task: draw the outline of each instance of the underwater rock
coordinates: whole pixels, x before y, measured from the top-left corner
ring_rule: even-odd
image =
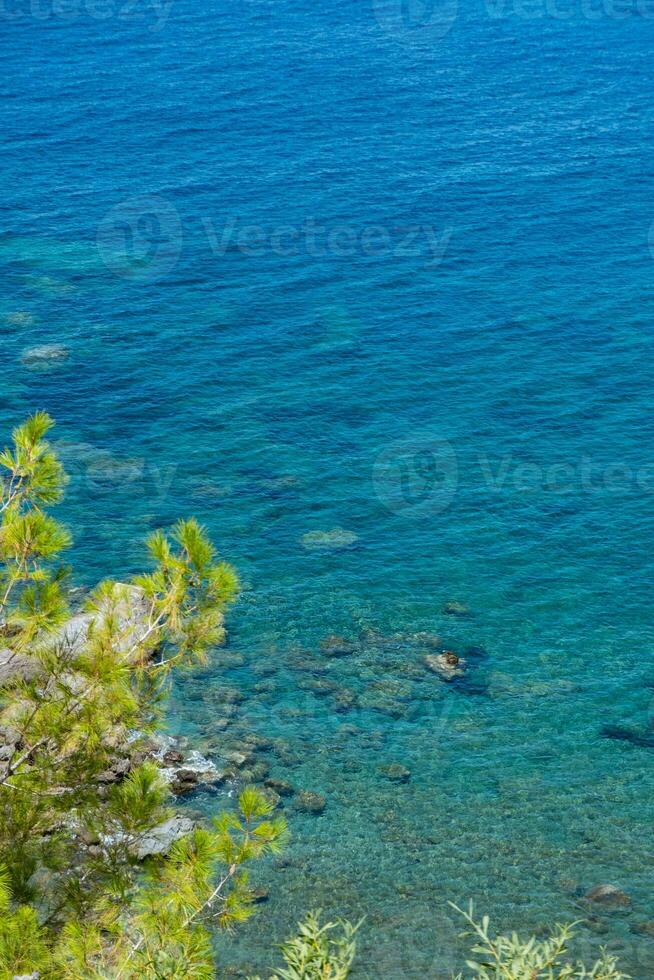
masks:
[[[420,665],[410,661],[404,661],[395,663],[386,663],[385,668],[387,671],[409,680],[420,681],[424,680],[424,670]]]
[[[274,791],[281,797],[289,797],[295,794],[295,788],[285,780],[272,777],[265,779],[265,786]]]
[[[333,705],[336,712],[344,712],[353,709],[357,704],[357,695],[351,688],[341,687],[335,693]]]
[[[584,897],[584,901],[598,905],[609,909],[628,908],[631,904],[631,899],[624,891],[611,884],[601,884],[594,887],[588,891]]]
[[[423,662],[428,669],[437,674],[444,680],[448,682],[464,676],[466,672],[466,661],[459,657],[453,651],[445,651],[440,655],[428,654],[423,658]]]
[[[410,709],[410,705],[387,695],[380,691],[368,690],[363,693],[359,703],[362,708],[375,710],[394,719],[399,719],[407,716]]]
[[[21,358],[22,364],[31,369],[47,369],[65,361],[70,357],[70,349],[62,345],[46,344],[27,349],[22,353]]]
[[[249,763],[252,762],[253,756],[252,752],[246,745],[231,748],[223,753],[223,756],[225,760],[238,768],[240,768]]]
[[[35,323],[36,317],[31,313],[27,311],[15,311],[5,315],[4,319],[7,324],[13,326],[29,326]]]
[[[250,777],[249,781],[258,783],[263,781],[268,775],[269,771],[269,767],[268,763],[262,760],[258,760],[250,767]]]
[[[341,657],[348,656],[354,653],[356,649],[355,645],[344,637],[336,634],[330,634],[321,641],[321,650],[325,656],[336,658]]]
[[[305,759],[305,753],[293,745],[287,740],[283,738],[276,738],[272,750],[285,767],[293,768],[301,764]]]
[[[442,608],[442,612],[447,615],[458,617],[466,617],[471,615],[471,612],[468,606],[458,601],[454,600],[455,601],[450,601],[444,604]]]
[[[302,790],[297,793],[293,804],[298,811],[313,814],[320,814],[324,811],[326,804],[326,800],[324,796],[316,792],[306,790]]]
[[[631,925],[631,932],[637,935],[645,936],[654,939],[654,920],[650,920]]]
[[[261,791],[263,795],[272,808],[277,808],[282,802],[282,796],[270,787],[265,786]],[[255,780],[250,780],[250,783],[257,781]]]
[[[637,747],[650,748],[654,748],[654,733],[636,729],[631,729],[623,726],[613,725],[606,725],[600,730],[603,737],[627,742]]]
[[[229,706],[234,706],[241,703],[244,699],[243,693],[238,689],[225,685],[216,685],[212,684],[203,691],[202,700],[208,704],[215,704],[224,709]]]
[[[348,547],[352,545],[358,540],[358,536],[353,532],[340,528],[334,528],[329,531],[314,531],[305,533],[300,540],[303,547],[308,550],[336,550]]]
[[[339,687],[336,683],[325,678],[319,678],[309,677],[299,681],[297,685],[299,689],[312,692],[317,696],[325,696],[333,693]]]
[[[255,675],[263,678],[271,676],[278,672],[278,666],[270,663],[262,662],[252,664],[250,670]]]
[[[411,771],[403,765],[398,763],[393,763],[379,767],[379,772],[392,782],[399,783],[404,783],[408,782],[411,776]]]
[[[410,636],[411,642],[433,649],[442,649],[444,645],[443,639],[440,635],[427,632],[418,632]]]
[[[254,685],[253,691],[258,694],[272,694],[277,688],[277,682],[271,678],[267,678]]]
[[[263,887],[258,888],[250,890],[250,897],[251,901],[255,904],[260,904],[268,901],[269,897],[269,890]]]

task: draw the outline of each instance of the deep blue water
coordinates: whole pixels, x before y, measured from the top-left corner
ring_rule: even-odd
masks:
[[[626,888],[634,903],[628,915],[600,915],[578,929],[582,952],[608,943],[638,980],[654,976],[654,942],[631,929],[654,916],[652,893],[654,748],[602,734],[606,726],[622,726],[647,744],[652,702],[654,479],[652,406],[654,65],[654,8],[643,0],[519,4],[345,0],[76,4],[8,0],[0,12],[2,171],[0,336],[2,436],[32,408],[45,408],[58,419],[57,442],[73,476],[64,516],[74,527],[81,582],[138,570],[146,532],[196,513],[243,577],[243,595],[230,616],[230,643],[208,670],[179,679],[170,727],[214,742],[227,686],[242,696],[222,740],[227,744],[254,730],[276,741],[259,755],[274,775],[327,796],[321,817],[288,812],[294,836],[286,860],[257,872],[271,895],[253,923],[223,945],[225,973],[265,972],[279,943],[308,907],[365,919],[358,977],[447,978],[466,948],[447,902],[473,900],[502,927],[537,928],[547,921],[578,919],[577,896],[604,880]],[[480,646],[464,685],[446,686],[423,668],[424,631],[441,634],[456,651]],[[326,661],[319,642],[333,632],[356,641],[352,656]],[[348,531],[342,549],[311,549],[307,532]],[[58,359],[36,364],[23,352],[45,344],[66,348]],[[411,768],[410,782],[394,785],[378,769],[395,761]],[[471,608],[465,619],[444,615],[443,604],[456,599]],[[191,801],[207,812],[230,801],[223,794]]]

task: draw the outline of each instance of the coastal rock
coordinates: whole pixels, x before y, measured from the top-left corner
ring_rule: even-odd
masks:
[[[340,528],[334,528],[328,531],[314,531],[305,533],[300,540],[303,547],[308,550],[336,550],[346,548],[351,546],[358,540],[358,536],[353,532]]]
[[[150,856],[166,854],[174,842],[190,833],[194,828],[194,822],[189,818],[178,814],[152,830],[148,834],[141,838],[132,846],[131,850],[135,857],[142,860]]]
[[[404,783],[408,782],[411,776],[411,771],[403,765],[398,763],[393,763],[379,767],[379,772],[392,782],[399,783]]]
[[[113,762],[111,766],[106,770],[98,775],[97,779],[100,784],[108,784],[118,782],[126,776],[132,767],[132,760],[126,756],[118,756]]]
[[[344,637],[336,634],[331,634],[321,641],[321,650],[325,656],[335,658],[348,656],[354,653],[356,649],[355,645]]]
[[[471,615],[469,607],[461,602],[454,600],[455,601],[450,601],[444,604],[442,611],[444,614],[456,617],[466,617]]]
[[[626,893],[617,887],[611,884],[602,884],[594,887],[588,891],[584,897],[584,901],[610,909],[627,908],[631,905],[631,899]]]
[[[423,658],[423,662],[428,669],[437,674],[444,680],[449,682],[466,675],[466,661],[451,651],[445,651],[441,654],[428,654]]]
[[[186,751],[182,740],[162,733],[158,733],[140,746],[141,752],[137,747],[136,759],[150,759],[158,764],[162,775],[175,795],[182,795],[199,788],[210,788],[222,784],[226,778],[226,774],[197,750]],[[131,737],[135,741],[139,739],[141,733],[136,733]]]
[[[0,687],[17,681],[34,679],[37,675],[39,671],[38,666],[32,658],[4,649],[0,651]]]
[[[302,790],[297,793],[294,802],[294,806],[298,811],[317,815],[322,813],[325,809],[326,803],[325,797],[318,793],[312,791]]]

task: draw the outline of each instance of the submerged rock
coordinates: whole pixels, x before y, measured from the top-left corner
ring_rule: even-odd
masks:
[[[308,550],[335,550],[345,548],[351,546],[358,540],[358,536],[353,532],[340,528],[335,528],[328,531],[314,531],[305,533],[300,540],[303,547]]]
[[[345,687],[341,687],[335,692],[333,704],[335,712],[344,712],[356,708],[358,699],[356,694],[352,689]]]
[[[263,887],[251,889],[250,895],[251,901],[256,904],[260,904],[268,901],[269,897],[269,890]]]
[[[623,908],[628,908],[631,904],[631,899],[626,893],[617,887],[611,884],[602,884],[594,887],[588,891],[584,897],[584,901],[612,909]]]
[[[448,682],[455,680],[457,678],[464,677],[466,673],[466,661],[461,658],[452,651],[445,651],[441,654],[428,654],[423,658],[423,662],[428,669],[437,674],[444,680]]]
[[[36,317],[30,311],[15,311],[5,315],[4,319],[7,324],[13,326],[30,326],[36,322]]]
[[[468,606],[458,601],[454,600],[455,601],[450,601],[444,604],[442,608],[442,612],[447,615],[458,617],[466,617],[471,615],[471,612]]]
[[[603,737],[624,741],[637,747],[648,748],[654,748],[654,732],[650,732],[643,730],[633,729],[617,725],[607,725],[602,728],[601,733]]]
[[[275,792],[281,797],[289,797],[295,794],[295,788],[288,782],[282,779],[278,779],[273,777],[265,778],[265,786]]]
[[[408,782],[411,776],[411,771],[403,765],[398,763],[393,763],[379,767],[379,772],[392,782],[399,783],[404,783]]]
[[[654,919],[631,925],[631,931],[635,934],[645,936],[654,939]]]
[[[443,639],[440,635],[427,632],[419,632],[409,636],[411,642],[433,649],[442,649],[444,645]]]
[[[341,635],[331,634],[322,640],[321,645],[321,650],[326,656],[335,658],[348,656],[354,653],[356,649],[356,645]]]
[[[325,696],[333,693],[337,690],[338,686],[335,682],[326,678],[318,677],[309,677],[299,681],[297,685],[299,689],[311,692],[317,696]]]
[[[37,370],[47,369],[65,361],[70,357],[70,349],[62,345],[46,344],[27,349],[21,354],[21,361],[26,367]]]
[[[302,790],[297,793],[293,804],[298,811],[313,814],[320,814],[324,811],[326,804],[325,797],[316,792],[306,790]]]

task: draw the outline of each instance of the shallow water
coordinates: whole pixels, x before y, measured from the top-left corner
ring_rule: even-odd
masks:
[[[2,410],[5,432],[32,408],[45,408],[58,419],[57,443],[73,477],[63,514],[74,526],[81,583],[139,569],[145,533],[195,513],[242,575],[243,595],[230,616],[230,641],[209,669],[178,680],[170,727],[215,745],[256,731],[274,743],[256,753],[273,775],[327,797],[323,815],[300,814],[286,805],[294,837],[286,858],[256,872],[271,894],[254,921],[223,945],[224,973],[264,972],[297,917],[311,906],[365,920],[358,977],[448,977],[466,947],[448,902],[472,899],[502,927],[536,928],[549,921],[579,919],[578,896],[597,883],[612,881],[631,894],[631,912],[597,916],[578,931],[582,952],[608,943],[638,980],[654,976],[654,942],[630,930],[654,915],[651,895],[653,751],[647,744],[652,705],[652,310],[652,20],[644,9],[570,6],[571,18],[479,5],[418,10],[379,3],[175,3],[163,24],[163,6],[144,3],[100,19],[83,3],[74,16],[35,17],[27,4],[1,26],[4,208],[0,215]],[[475,646],[465,684],[446,685],[423,667],[426,631],[460,652]],[[352,655],[325,659],[319,645],[332,632],[353,640]],[[348,531],[341,548],[317,548],[307,533]],[[392,784],[379,769],[396,761],[412,770],[408,783]],[[52,359],[24,358],[24,351],[47,344],[67,349]],[[231,800],[223,793],[188,802],[209,812]],[[603,736],[605,726],[626,727],[633,741]],[[445,615],[450,600],[467,604],[469,617]],[[229,727],[215,742],[227,702]]]

